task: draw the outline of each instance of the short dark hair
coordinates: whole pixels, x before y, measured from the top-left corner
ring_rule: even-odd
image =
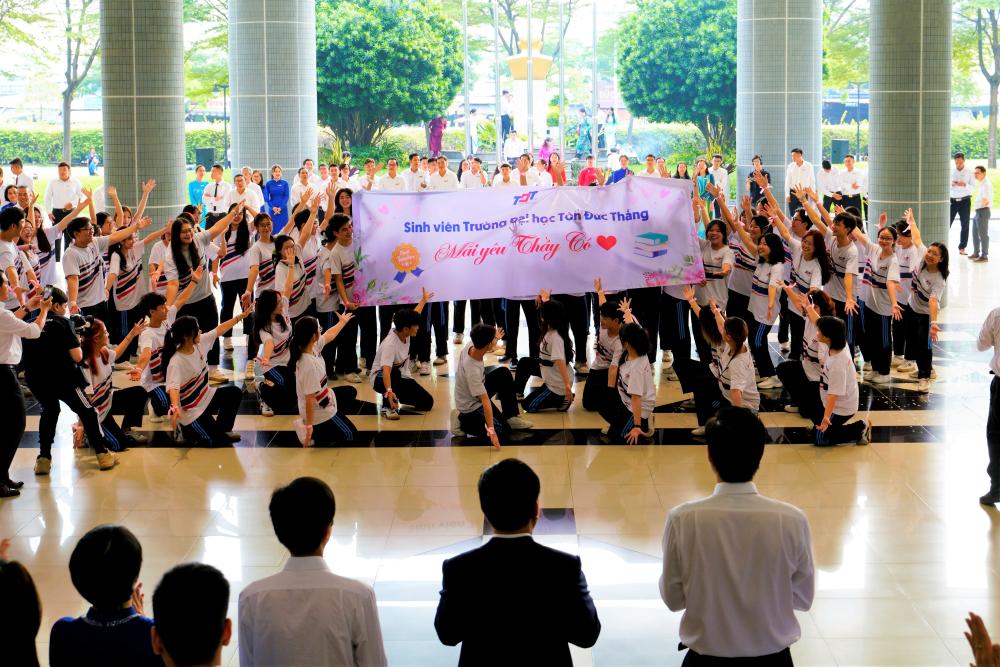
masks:
[[[630,345],[640,357],[648,355],[650,344],[648,335],[642,327],[633,322],[624,325],[621,329],[619,335],[623,346],[626,344]]]
[[[269,505],[269,511],[276,536],[281,544],[287,548],[293,556],[304,556],[314,553],[321,545],[327,530],[334,520],[335,512],[335,499],[331,488],[322,480],[312,477],[301,477],[273,491]]]
[[[751,159],[751,163],[756,160],[756,161],[760,161],[762,164],[762,157],[761,159],[760,155],[754,155]]]
[[[723,159],[723,157],[722,155],[718,153],[714,153],[712,156],[713,160],[715,158]]]
[[[481,508],[486,518],[495,529],[503,531],[512,531],[524,527],[534,518],[540,490],[540,481],[536,473],[524,462],[513,458],[503,460],[485,469],[479,478],[478,487]]]
[[[9,163],[8,162],[9,166],[23,166],[23,163],[21,159],[22,158],[16,157],[12,159],[11,159]]]
[[[728,406],[720,409],[706,424],[705,431],[709,456],[716,471],[723,482],[730,483],[744,483],[752,480],[759,467],[764,450],[767,437],[765,428],[759,417],[747,408]]]
[[[107,524],[95,527],[80,538],[70,557],[69,566],[72,583],[79,593],[99,611],[109,611],[119,609],[130,599],[142,565],[142,548],[134,534],[122,525]]]
[[[492,325],[482,323],[478,323],[472,327],[470,334],[470,338],[474,347],[478,349],[486,349],[494,339],[496,335],[496,327]]]
[[[155,310],[166,303],[166,299],[165,296],[155,292],[148,292],[141,297],[138,306],[139,312],[148,316]]]
[[[835,214],[833,222],[842,222],[850,234],[857,226],[857,219],[852,214],[845,212]]]
[[[605,303],[600,305],[599,310],[599,316],[614,320],[621,322],[623,321],[623,314],[618,308],[618,304],[612,301],[605,301]]]
[[[984,174],[986,173],[986,167],[985,167],[981,165],[977,165],[975,168],[975,171],[980,172]]]
[[[63,161],[62,161],[58,163],[57,168],[62,168],[64,167],[68,169],[70,168],[70,166],[67,162]]]
[[[965,158],[965,156],[964,152],[958,151],[960,152],[956,152],[953,156],[953,159]],[[10,163],[13,164],[13,162]]]
[[[421,321],[421,314],[412,308],[403,308],[393,313],[392,321],[394,328],[398,330],[414,326],[419,326]]]
[[[846,324],[840,318],[833,316],[822,316],[817,321],[817,328],[823,335],[830,340],[829,348],[833,351],[843,350],[847,343],[847,339]]]
[[[845,161],[847,158],[856,159],[854,154],[850,153],[846,154],[844,157]]]
[[[19,226],[25,218],[25,213],[20,209],[15,206],[11,206],[0,211],[0,231],[5,231],[14,226]]]
[[[328,225],[328,229],[335,233],[339,232],[342,227],[352,221],[351,217],[343,213],[335,213],[330,217],[330,221]]]
[[[29,572],[20,562],[0,560],[0,589],[4,597],[4,605],[0,613],[0,622],[4,629],[6,640],[4,646],[5,661],[10,660],[9,664],[38,665],[35,641],[40,627],[42,616],[41,602],[34,582]]]
[[[795,147],[797,148],[792,148],[790,152],[793,153],[798,153],[799,155],[803,155],[803,152],[801,148]]]
[[[408,160],[411,160],[416,157],[416,158],[420,159],[418,158],[420,157],[418,153],[410,153],[408,156]]]
[[[217,170],[224,171],[223,165],[216,163],[211,166],[211,170],[219,169]]]
[[[821,165],[822,169],[827,170],[832,169],[832,165],[829,159],[823,159],[821,163]]]
[[[155,630],[163,648],[177,666],[184,667],[210,663],[223,639],[230,594],[230,584],[219,570],[209,565],[198,563],[186,563],[176,566],[165,573],[155,589],[152,599]]]

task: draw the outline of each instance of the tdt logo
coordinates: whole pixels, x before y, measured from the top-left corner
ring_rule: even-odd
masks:
[[[516,205],[520,203],[526,203],[531,200],[537,195],[538,191],[534,191],[530,192],[527,192],[520,195],[515,195],[513,199],[513,205]]]

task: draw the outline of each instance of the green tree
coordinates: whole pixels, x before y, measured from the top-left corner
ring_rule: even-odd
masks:
[[[869,66],[869,29],[870,15],[868,2],[861,0],[824,0],[823,25],[823,78],[824,86],[839,90],[847,90],[851,81],[867,81]]]
[[[364,146],[378,142],[387,129],[396,124],[418,123],[443,114],[459,90],[463,77],[461,33],[455,22],[422,3],[402,3],[391,0],[321,0],[317,5],[317,76],[319,121],[350,146]]]
[[[229,84],[228,41],[228,0],[184,0],[183,7],[185,25],[196,25],[201,31],[201,35],[186,51],[184,60],[185,74],[185,95],[190,102],[202,104],[215,97],[215,86]]]
[[[635,13],[624,17],[619,25],[618,42],[620,87],[624,101],[632,113],[656,122],[685,122],[694,124],[702,133],[709,149],[730,149],[734,145],[736,96],[736,4],[730,0],[641,0]]]
[[[100,51],[99,4],[96,0],[65,0],[65,9],[62,15],[62,24],[64,31],[64,79],[65,87],[62,92],[63,150],[63,160],[72,164],[71,123],[72,103],[81,85],[86,79]]]
[[[0,42],[9,47],[16,46],[33,48],[37,47],[37,41],[32,33],[40,24],[44,24],[47,19],[40,10],[44,0],[0,0]],[[0,64],[0,72],[7,76],[13,76],[14,73],[3,70]]]

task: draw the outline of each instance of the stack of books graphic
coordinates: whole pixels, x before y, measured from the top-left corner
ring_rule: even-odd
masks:
[[[641,256],[649,258],[655,258],[667,254],[668,236],[664,234],[652,232],[647,232],[635,237],[634,248],[634,253]]]

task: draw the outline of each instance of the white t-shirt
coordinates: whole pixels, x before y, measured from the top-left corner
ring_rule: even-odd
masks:
[[[595,348],[595,356],[593,362],[590,367],[594,370],[601,370],[608,369],[612,366],[618,366],[623,352],[623,348],[619,336],[610,336],[607,329],[601,327],[594,344]]]
[[[718,379],[721,392],[725,398],[732,402],[732,389],[741,390],[742,406],[755,412],[759,411],[760,398],[755,379],[755,371],[752,357],[747,349],[732,356],[727,343],[715,349],[711,368],[712,372]]]
[[[806,316],[803,337],[804,343],[801,363],[807,379],[812,382],[819,382],[822,370],[823,362],[830,349],[827,345],[819,341],[817,335],[818,327]]]
[[[407,190],[407,185],[405,180],[398,172],[395,178],[391,177],[387,173],[378,179],[374,187],[375,190],[382,191],[391,191],[402,192]]]
[[[729,265],[732,273],[735,263],[735,258],[732,248],[725,244],[718,250],[712,249],[710,242],[704,239],[699,239],[706,278],[706,286],[696,286],[695,290],[697,299],[700,306],[707,306],[710,298],[714,298],[721,310],[725,310],[728,300],[728,294],[727,277],[721,274],[725,265]]]
[[[330,253],[330,259],[329,266],[331,270],[331,289],[337,296],[339,303],[339,293],[336,288],[336,281],[335,276],[340,275],[342,279],[345,292],[350,300],[352,297],[352,291],[354,283],[355,271],[355,249],[353,244],[346,246],[336,243]]]
[[[197,248],[201,263],[207,275],[212,258],[216,255],[209,249],[212,245],[212,238],[207,232],[199,231],[194,234],[191,245]],[[187,287],[192,278],[192,271],[198,267],[189,265],[187,272],[182,277],[179,273],[172,253],[167,253],[165,263],[165,273],[168,281],[178,281],[178,293]],[[193,303],[212,297],[212,285],[210,280],[204,278],[196,285],[188,303]],[[190,263],[190,254],[187,259]]]
[[[295,377],[299,415],[304,421],[306,417],[306,401],[314,400],[312,426],[328,421],[337,414],[336,395],[329,389],[325,361],[319,354],[322,348],[322,337],[314,347],[314,352],[302,355],[296,364]]]
[[[493,179],[492,184],[493,187],[514,187],[520,184],[514,180],[513,174],[510,175],[508,181],[504,181],[502,172],[496,174]]]
[[[859,264],[857,247],[852,241],[843,247],[839,246],[832,230],[828,230],[826,236],[826,242],[831,262],[832,275],[826,286],[826,291],[832,299],[844,303],[848,300],[844,281],[845,275],[849,273],[853,276],[853,290],[857,289],[857,276]]]
[[[144,275],[142,261],[145,248],[137,242],[127,253],[128,260],[127,267],[123,268],[121,256],[116,252],[112,254],[110,272],[116,276],[113,288],[115,305],[118,311],[123,312],[128,311],[137,306],[141,298],[147,291],[147,282],[143,279]]]
[[[926,246],[911,243],[910,248],[904,248],[898,243],[895,249],[900,277],[899,287],[897,290],[897,301],[901,304],[908,304],[910,296],[912,279],[914,273],[918,268],[923,257],[926,252]]]
[[[147,327],[140,333],[138,341],[138,349],[141,355],[146,349],[150,349],[150,358],[140,377],[140,384],[148,393],[165,384],[166,376],[165,370],[162,366],[162,354],[166,333],[176,320],[178,308],[171,306],[167,310],[167,316],[159,327]]]
[[[469,354],[473,344],[469,343],[463,349],[459,357],[455,380],[455,405],[459,412],[466,414],[476,411],[482,404],[479,397],[487,393],[485,386],[485,367],[483,361],[475,359]]]
[[[407,169],[400,174],[406,185],[406,191],[413,192],[419,192],[421,189],[420,185],[424,182],[424,174],[420,171],[414,172],[409,169]]]
[[[535,179],[537,187],[548,188],[553,187],[553,180],[551,175],[546,171],[539,171],[534,168],[535,175]]]
[[[266,328],[260,330],[261,353],[263,354],[267,341],[273,342],[273,347],[269,362],[270,369],[288,365],[290,355],[290,347],[293,330],[291,322],[287,315],[283,315],[284,327],[283,331],[279,322],[272,321],[269,332]],[[282,297],[286,314],[288,307],[287,300]]]
[[[296,251],[299,255],[301,259],[305,273],[306,281],[307,293],[309,300],[315,296],[316,277],[316,273],[319,257],[319,244],[315,233],[308,238],[304,244],[296,244]]]
[[[317,263],[316,280],[314,281],[315,303],[317,312],[327,313],[335,311],[340,302],[338,293],[332,275],[332,269],[329,282],[330,288],[330,295],[324,293],[324,286],[326,282],[326,271],[331,268],[330,263],[332,254],[331,249],[324,245],[319,248],[317,256]]]
[[[91,404],[99,415],[99,420],[103,422],[110,414],[114,390],[113,383],[113,366],[115,362],[115,349],[110,346],[106,348],[109,356],[106,363],[98,352],[96,356],[96,368],[87,367],[83,369],[84,377],[88,384],[85,391]]]
[[[850,416],[856,414],[858,407],[859,395],[856,371],[849,349],[846,345],[842,350],[828,352],[824,361],[819,385],[821,400],[825,406],[829,394],[837,395],[833,413],[842,416]]]
[[[801,240],[793,236],[788,244],[791,251],[792,263],[792,268],[790,279],[796,291],[804,295],[823,288],[822,277],[822,270],[817,259],[806,260],[803,254]],[[805,316],[798,309],[792,308],[792,312],[799,317]]]
[[[55,242],[62,234],[57,227],[46,225],[42,230],[49,243],[50,251],[44,252],[38,247],[37,236],[32,238],[32,248],[39,264],[36,271],[36,275],[39,281],[43,286],[56,283],[55,258],[53,249]]]
[[[8,268],[13,268],[18,277],[18,285],[20,285],[20,277],[24,270],[17,247],[13,242],[5,241],[0,241],[0,271],[3,275],[5,282],[8,283],[9,295],[4,305],[8,309],[12,310],[18,308],[20,304],[16,297],[12,286],[9,284],[10,280],[7,274]]]
[[[729,288],[738,294],[750,297],[751,291],[752,278],[757,266],[756,256],[749,251],[743,244],[739,235],[733,231],[729,238],[729,245],[733,252],[735,263],[734,268],[729,277]]]
[[[273,241],[268,242],[256,241],[248,252],[247,259],[249,267],[258,266],[257,280],[254,289],[254,295],[258,296],[263,290],[275,288],[275,272],[274,245]]]
[[[560,360],[566,362],[565,346],[562,338],[556,330],[549,330],[543,337],[539,345],[540,372],[542,380],[548,389],[559,396],[565,396],[565,384],[561,373],[554,363]]]
[[[900,277],[897,258],[894,252],[886,258],[882,258],[882,248],[876,243],[871,243],[868,247],[868,253],[864,270],[862,296],[865,306],[880,315],[887,316],[892,315],[892,309],[888,291],[888,282],[893,281],[899,283]]]
[[[442,191],[455,190],[459,188],[459,182],[455,173],[447,169],[442,177],[439,171],[435,171],[428,176],[428,189],[438,191]]]
[[[378,348],[373,363],[373,370],[369,377],[371,384],[374,388],[376,379],[382,376],[384,366],[399,369],[402,377],[411,377],[408,361],[409,357],[409,340],[401,341],[394,327],[387,336],[383,339]]]
[[[769,318],[768,313],[769,287],[773,287],[777,290],[779,295],[783,286],[784,270],[784,263],[772,264],[765,261],[758,263],[752,278],[752,292],[750,300],[750,309],[757,322],[764,324],[773,324],[779,313],[780,308],[776,296]]]
[[[161,241],[154,244],[150,254],[149,261],[150,267],[155,266],[159,268],[159,273],[155,285],[149,285],[157,294],[166,295],[168,282],[165,272],[165,262],[167,254],[169,254],[169,244],[165,244]]]
[[[480,189],[486,187],[488,184],[488,179],[485,184],[483,181],[484,172],[480,170],[477,174],[471,171],[465,172],[459,182],[462,189]]]
[[[308,308],[310,300],[307,288],[305,268],[297,257],[293,266],[289,267],[285,261],[278,262],[275,271],[275,288],[287,297],[288,301],[288,313],[290,317],[295,318],[303,314]],[[286,295],[285,290],[290,271],[293,272],[291,292]]]
[[[81,248],[72,242],[65,251],[62,258],[64,276],[78,276],[78,291],[76,301],[81,308],[94,306],[104,301],[104,266],[102,254],[107,252],[109,245],[109,236],[95,237],[88,246]]]
[[[617,387],[619,396],[626,407],[631,409],[631,397],[637,395],[641,397],[641,415],[642,419],[648,419],[655,406],[655,388],[650,364],[646,355],[641,355],[636,358],[627,360],[619,367],[617,379]]]
[[[521,187],[536,186],[538,185],[538,170],[529,168],[523,175],[525,180],[523,185],[521,181],[522,174],[519,169],[512,169],[510,177],[514,184]]]
[[[206,356],[217,338],[216,329],[201,333],[199,342],[191,353],[186,354],[178,352],[171,357],[166,375],[166,390],[179,390],[181,410],[179,420],[183,425],[190,425],[202,415],[214,396],[215,390],[209,383]]]
[[[237,230],[227,231],[229,238],[224,234],[219,242],[225,242],[226,251],[224,256],[219,260],[220,280],[224,282],[236,280],[243,280],[247,278],[249,269],[248,254],[253,243],[249,243],[242,253],[237,252],[236,242],[238,234]]]
[[[908,305],[917,314],[930,315],[929,305],[931,297],[937,298],[939,306],[946,287],[946,282],[939,270],[933,272],[917,267],[914,272],[913,282]]]

